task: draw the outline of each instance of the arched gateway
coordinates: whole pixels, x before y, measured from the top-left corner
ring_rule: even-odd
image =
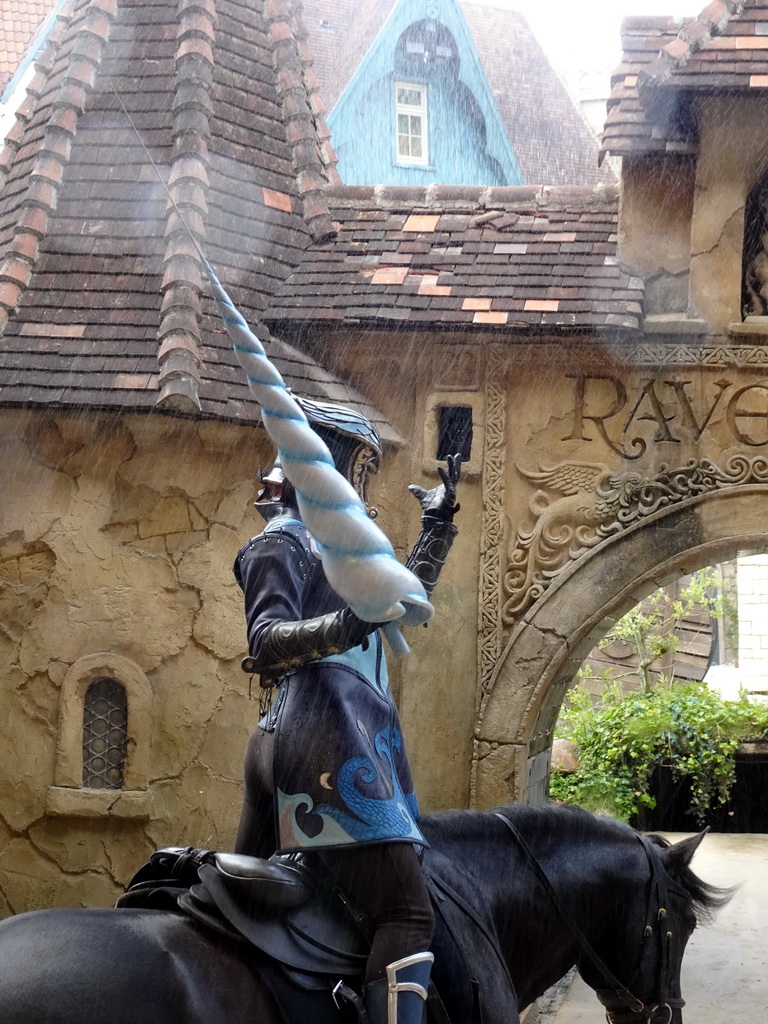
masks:
[[[669,336],[660,343],[637,345],[623,349],[582,345],[565,352],[543,342],[521,351],[514,377],[505,377],[489,353],[486,392],[486,441],[503,469],[488,468],[483,481],[484,529],[481,566],[477,712],[471,789],[474,804],[487,807],[513,796],[535,801],[545,797],[553,728],[567,687],[584,658],[620,615],[658,587],[687,572],[768,546],[768,383],[761,371],[768,354],[762,345],[672,344]]]
[[[652,19],[629,19],[624,26],[624,60],[614,76],[602,151],[622,158],[616,263],[643,282],[642,327],[635,337],[600,347],[572,338],[559,346],[531,345],[505,391],[503,484],[485,479],[486,507],[495,508],[496,544],[483,542],[480,670],[471,799],[485,807],[513,794],[536,801],[545,791],[552,728],[567,687],[581,661],[619,615],[657,587],[681,573],[768,545],[768,347],[768,235],[766,231],[766,152],[760,125],[764,122],[766,77],[753,74],[760,47],[755,37],[766,29],[764,4],[747,0],[716,21],[707,7],[696,21],[697,32]],[[503,591],[496,605],[490,582],[495,579]],[[743,59],[738,65],[728,56],[736,46]],[[598,296],[591,312],[607,308]],[[644,52],[659,53],[649,64]]]
[[[524,799],[535,803],[545,795],[553,728],[566,690],[584,658],[617,619],[649,593],[679,575],[735,557],[739,552],[763,550],[768,547],[768,487],[753,483],[686,497],[673,506],[659,509],[642,518],[615,537],[606,538],[579,561],[572,562],[511,631],[480,709],[478,725],[478,755],[474,768],[474,800],[480,805],[489,805],[507,798],[511,787]],[[761,471],[768,470],[762,459]]]

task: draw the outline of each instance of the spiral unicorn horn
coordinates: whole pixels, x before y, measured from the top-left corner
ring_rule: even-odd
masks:
[[[359,617],[367,621],[390,623],[393,619],[408,626],[423,624],[433,615],[433,608],[419,579],[397,560],[389,540],[369,518],[362,501],[349,482],[335,467],[330,451],[310,425],[303,411],[287,390],[280,373],[269,359],[263,346],[229,298],[207,261],[202,257],[213,294],[252,394],[260,404],[265,428],[278,449],[284,472],[295,488],[300,512],[307,527],[318,543],[325,572],[331,585]],[[386,637],[396,651],[404,653],[404,642],[398,633],[385,628]]]

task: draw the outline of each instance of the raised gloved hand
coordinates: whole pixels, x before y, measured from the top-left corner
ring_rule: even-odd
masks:
[[[428,490],[416,484],[409,485],[409,491],[419,500],[424,515],[446,522],[452,522],[454,515],[460,510],[460,505],[456,504],[456,489],[461,473],[462,456],[457,454],[452,456],[448,456],[446,461],[447,469],[439,465],[438,470],[442,483],[436,487]]]

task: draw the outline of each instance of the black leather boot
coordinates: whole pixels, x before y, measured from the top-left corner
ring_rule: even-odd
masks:
[[[422,1024],[425,1014],[427,994],[432,965],[434,958],[431,952],[422,952],[406,957],[387,966],[385,978],[377,980],[366,986],[364,1001],[370,1024]]]

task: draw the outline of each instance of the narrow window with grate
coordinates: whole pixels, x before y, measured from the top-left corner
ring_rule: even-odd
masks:
[[[83,787],[95,789],[123,789],[124,773],[128,742],[127,721],[127,696],[125,687],[116,680],[108,677],[103,677],[95,680],[87,689],[84,705],[83,728]]]
[[[436,457],[438,461],[443,461],[450,455],[460,454],[464,463],[470,462],[473,435],[473,409],[468,406],[441,406],[438,410],[438,435]]]

